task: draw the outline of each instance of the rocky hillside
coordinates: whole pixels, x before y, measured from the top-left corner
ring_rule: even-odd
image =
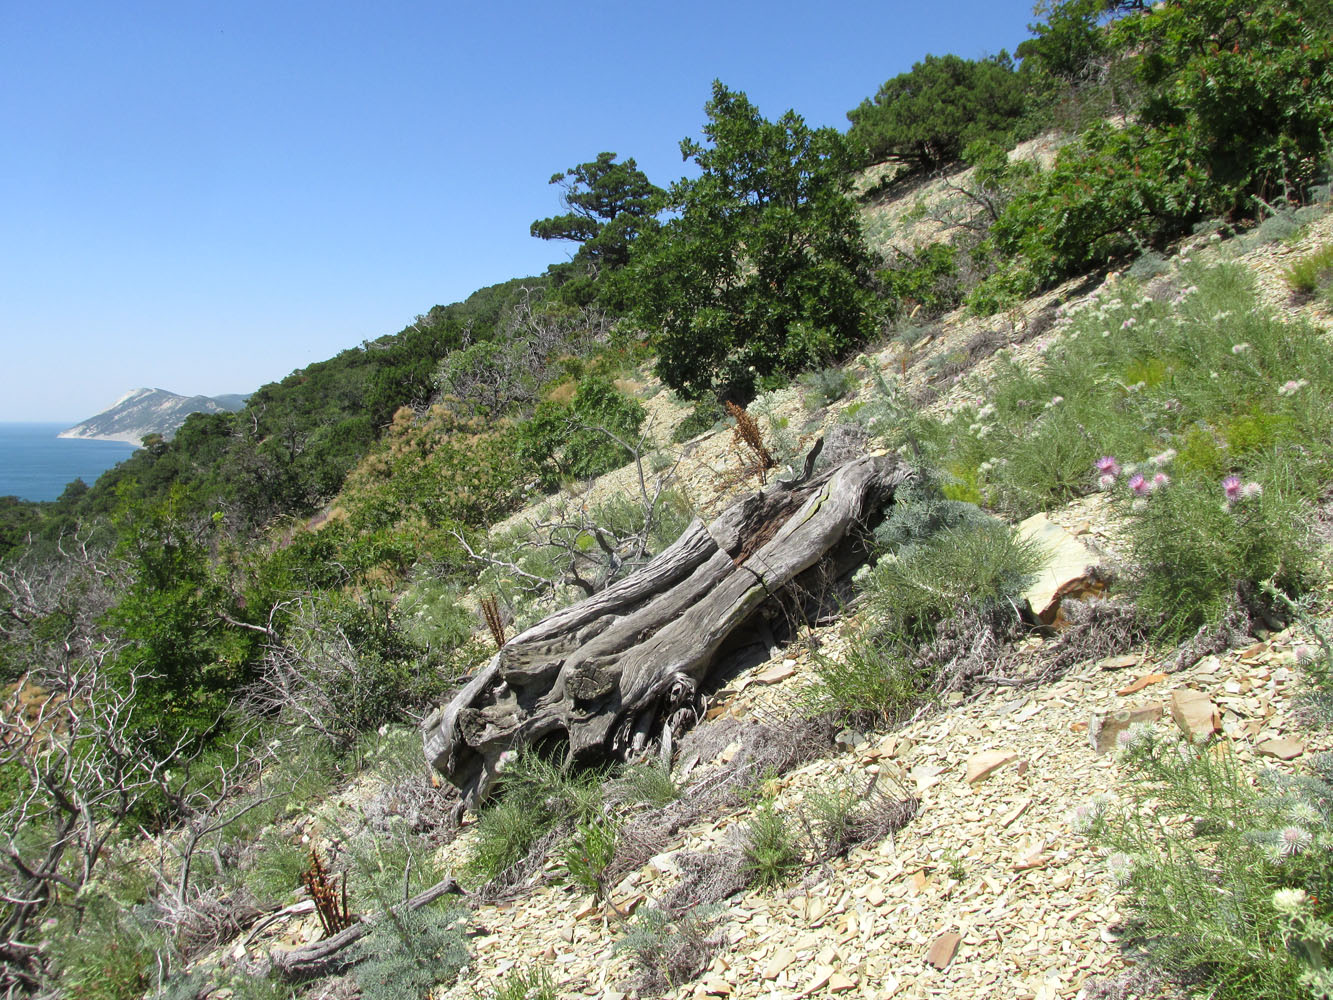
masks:
[[[1096,492],[1023,524],[1062,552],[1028,591],[1036,612],[1064,601],[1054,628],[1034,628],[954,655],[975,664],[897,720],[861,718],[826,741],[799,722],[824,665],[852,657],[868,616],[854,604],[844,620],[798,629],[794,642],[705,688],[704,719],[676,753],[671,779],[683,797],[673,804],[637,807],[621,819],[619,850],[603,892],[593,895],[572,876],[568,851],[537,851],[499,882],[467,885],[489,832],[470,815],[434,858],[437,870],[458,873],[466,885],[471,954],[457,984],[441,995],[462,1000],[526,982],[541,996],[620,998],[644,993],[645,953],[679,961],[680,979],[656,984],[672,997],[1085,997],[1169,995],[1171,988],[1145,969],[1109,850],[1085,836],[1088,816],[1134,800],[1139,783],[1122,750],[1145,729],[1213,741],[1237,768],[1298,774],[1317,751],[1333,750],[1333,739],[1302,716],[1300,661],[1318,639],[1303,623],[1235,635],[1219,645],[1148,643],[1111,612],[1095,580],[1123,573],[1131,554],[1123,506]],[[775,449],[794,461],[812,441],[872,407],[887,377],[928,414],[985,413],[997,365],[1037,367],[1076,331],[1075,318],[1115,301],[1133,284],[1113,273],[1092,283],[1064,286],[997,321],[952,314],[908,343],[890,343],[845,370],[850,392],[833,400],[796,387],[769,394],[752,407]],[[1200,237],[1181,246],[1156,278],[1177,297],[1190,267],[1238,264],[1255,279],[1260,298],[1290,322],[1311,322],[1333,335],[1333,321],[1323,305],[1294,299],[1283,282],[1285,268],[1333,239],[1333,216],[1326,215],[1292,242]],[[763,816],[785,816],[789,830],[815,831],[832,792],[879,804],[880,824],[847,851],[814,852],[774,885],[756,886],[737,876],[737,859]],[[728,427],[687,441],[669,472],[696,512],[708,518],[757,484],[752,458]],[[382,807],[387,787],[370,778],[284,827],[301,842],[336,854],[348,815]],[[322,927],[307,905],[296,905],[253,932],[220,961],[267,966],[279,953],[318,941]],[[634,493],[639,470],[632,466],[598,479],[587,493],[532,507],[496,529],[497,537],[567,509]],[[660,436],[684,413],[666,394],[642,390]],[[1330,611],[1323,592],[1300,618],[1311,623]],[[652,930],[651,913],[674,913],[680,922]],[[748,792],[716,795],[737,774]],[[772,748],[794,733],[799,747],[775,756]],[[687,920],[695,895],[710,903]]]
[[[191,413],[218,413],[235,412],[243,408],[246,396],[235,394],[214,397],[196,396],[186,397],[160,389],[139,388],[128,393],[101,412],[60,433],[58,437],[118,441],[137,445],[148,435],[155,434],[170,440]]]

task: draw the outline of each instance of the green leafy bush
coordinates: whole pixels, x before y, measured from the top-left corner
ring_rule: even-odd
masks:
[[[1053,169],[1026,178],[1010,177],[1011,196],[992,228],[993,247],[1008,261],[970,297],[975,308],[1002,305],[1007,293],[1028,291],[1187,233],[1196,221],[1221,214],[1247,213],[1281,193],[1305,193],[1317,178],[1330,137],[1327,126],[1333,103],[1333,25],[1326,5],[1310,0],[1293,4],[1266,0],[1257,6],[1236,0],[1177,0],[1119,19],[1110,30],[1110,46],[1130,62],[1140,91],[1131,122],[1120,126],[1098,121],[1060,151]]]
[[[637,318],[656,334],[657,373],[665,383],[691,400],[713,394],[748,399],[765,376],[794,373],[821,366],[874,334],[874,303],[871,291],[871,259],[859,231],[855,206],[847,196],[850,160],[843,137],[831,129],[810,129],[794,111],[771,123],[741,94],[715,81],[704,132],[711,146],[685,140],[681,151],[696,162],[702,175],[672,185],[669,201],[678,214],[656,232],[636,240],[631,276],[637,287]]]
[[[683,444],[698,435],[711,430],[725,419],[726,413],[715,398],[702,398],[695,403],[690,413],[677,425],[672,434],[672,443]]]
[[[551,490],[567,479],[588,479],[612,470],[632,461],[640,429],[646,414],[641,404],[620,392],[608,377],[592,374],[582,378],[571,401],[566,403],[548,399],[540,404],[531,418],[519,426],[518,455],[538,469],[542,485]]]
[[[448,687],[448,680],[421,666],[425,654],[399,625],[393,610],[382,597],[362,603],[340,594],[327,594],[299,602],[281,643],[275,643],[268,651],[262,675],[252,689],[251,700],[258,708],[314,729],[341,750],[354,745],[360,733],[401,718],[413,706],[424,704]]]
[[[937,242],[918,248],[912,253],[899,251],[890,266],[877,273],[884,288],[891,316],[896,319],[910,314],[914,320],[923,321],[941,315],[954,307],[961,301],[964,289],[959,264],[960,251],[951,244]]]

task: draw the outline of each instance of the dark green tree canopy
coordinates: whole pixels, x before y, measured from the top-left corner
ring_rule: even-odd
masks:
[[[847,114],[852,123],[848,140],[867,155],[871,163],[897,159],[919,169],[934,169],[958,160],[964,147],[974,140],[1006,138],[1025,110],[1025,88],[1008,54],[980,60],[966,60],[954,55],[931,56],[883,84],[875,96]]]
[[[744,95],[715,81],[704,128],[707,145],[684,139],[680,150],[702,170],[698,178],[678,181],[669,192],[674,218],[636,244],[630,273],[640,321],[657,332],[658,373],[669,386],[694,399],[712,393],[742,398],[752,394],[759,379],[824,363],[868,336],[872,329],[871,260],[861,236],[854,204],[846,195],[851,163],[844,138],[834,129],[810,129],[794,110],[769,123]]]
[[[567,240],[581,244],[571,262],[552,267],[550,273],[562,290],[561,298],[584,304],[599,295],[595,284],[600,276],[623,268],[628,262],[632,243],[644,230],[654,227],[666,192],[652,184],[631,157],[619,163],[615,152],[601,152],[594,161],[583,163],[551,177],[550,183],[563,187],[561,200],[566,213],[532,222],[530,235],[547,240]]]

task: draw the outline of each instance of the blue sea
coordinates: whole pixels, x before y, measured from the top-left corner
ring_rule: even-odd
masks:
[[[56,434],[78,421],[61,423],[0,423],[0,496],[14,496],[33,501],[56,500],[71,481],[81,477],[90,487],[102,473],[133,454],[135,446],[118,442],[58,438]]]

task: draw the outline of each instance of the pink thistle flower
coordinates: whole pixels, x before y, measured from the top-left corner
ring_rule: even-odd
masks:
[[[1311,845],[1313,838],[1309,832],[1300,826],[1286,826],[1278,833],[1278,852],[1284,856],[1295,856],[1301,854]]]
[[[1149,487],[1150,490],[1155,490],[1167,485],[1170,483],[1170,479],[1166,474],[1158,472],[1153,478]]]
[[[1116,476],[1109,474],[1104,474],[1099,477],[1099,485],[1102,490],[1108,490],[1116,483]]]
[[[1230,475],[1222,481],[1222,486],[1225,495],[1228,502],[1233,502],[1239,499],[1241,494],[1242,484],[1240,478],[1234,475]]]
[[[1150,487],[1144,477],[1140,474],[1136,474],[1128,480],[1127,486],[1137,495],[1142,495],[1149,491]]]
[[[1121,468],[1114,456],[1103,456],[1096,461],[1095,466],[1098,472],[1104,476],[1108,475],[1114,478],[1120,474]]]
[[[1241,497],[1244,499],[1253,499],[1263,494],[1263,487],[1258,482],[1247,482],[1241,488]]]

